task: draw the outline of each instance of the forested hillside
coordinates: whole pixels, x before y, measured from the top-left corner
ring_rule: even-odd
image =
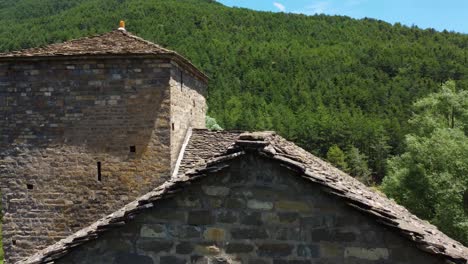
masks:
[[[412,129],[408,121],[412,116],[412,104],[417,100],[439,90],[441,85],[450,79],[455,81],[458,90],[468,90],[468,35],[395,25],[371,19],[357,20],[346,17],[320,15],[316,16],[262,12],[226,7],[214,1],[203,0],[4,0],[0,2],[0,50],[7,51],[36,46],[109,31],[116,28],[120,19],[126,20],[128,31],[179,52],[191,60],[211,77],[209,92],[209,112],[225,129],[274,130],[308,150],[335,163],[339,167],[368,182],[371,174],[374,180],[380,181],[385,176],[387,159],[405,151],[405,137]]]

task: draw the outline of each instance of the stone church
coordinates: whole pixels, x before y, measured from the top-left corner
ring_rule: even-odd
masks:
[[[138,263],[142,264],[171,263],[243,263],[248,264],[365,263],[468,263],[468,249],[397,204],[273,132],[210,131],[205,129],[206,102],[208,77],[181,55],[135,36],[122,27],[109,33],[0,55],[0,177],[3,217],[3,244],[7,263]]]

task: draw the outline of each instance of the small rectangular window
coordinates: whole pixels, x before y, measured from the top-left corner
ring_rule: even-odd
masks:
[[[172,124],[172,130],[174,131],[175,130],[175,126],[173,122]]]
[[[130,146],[130,151],[131,153],[135,153],[136,151],[136,146]]]
[[[98,181],[102,181],[101,166],[101,162],[97,162],[97,179]]]
[[[34,189],[34,185],[32,184],[27,184],[27,189],[29,190],[33,190]]]

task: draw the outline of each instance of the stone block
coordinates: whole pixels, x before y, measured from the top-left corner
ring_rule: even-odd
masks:
[[[126,264],[130,263],[139,264],[152,264],[154,263],[152,259],[151,258],[147,256],[130,253],[119,253],[117,255],[112,263],[117,264]]]
[[[197,238],[201,237],[202,229],[201,227],[195,226],[181,226],[177,227],[178,232],[178,236],[184,238]]]
[[[257,254],[260,256],[265,257],[285,257],[291,255],[294,247],[293,245],[286,243],[266,243],[262,244],[258,244]]]
[[[207,228],[204,233],[204,238],[209,241],[224,241],[226,238],[226,233],[224,229],[218,228]]]
[[[178,243],[176,247],[176,253],[179,254],[189,254],[193,252],[194,248],[194,246],[192,242],[180,242],[182,243]]]
[[[187,223],[191,225],[209,225],[214,223],[215,219],[211,211],[207,211],[203,210],[205,211],[195,211],[189,212],[188,216],[188,220]]]
[[[230,191],[230,189],[226,187],[220,186],[202,186],[202,188],[205,194],[212,196],[225,196],[229,195]]]
[[[297,256],[307,258],[318,258],[320,254],[320,249],[318,245],[298,245],[297,248]]]
[[[273,208],[273,204],[272,202],[256,200],[249,200],[247,203],[247,207],[251,209],[260,210],[270,210]]]
[[[226,247],[226,253],[231,254],[231,253],[234,254],[249,253],[253,251],[254,250],[254,246],[250,244],[246,243],[228,243]]]
[[[140,236],[144,238],[163,238],[167,236],[164,225],[142,225],[141,229],[140,230]]]
[[[275,209],[278,210],[286,211],[299,212],[308,212],[311,210],[308,204],[304,203],[306,202],[294,201],[283,200],[275,203]]]
[[[168,252],[171,250],[174,243],[171,241],[160,241],[152,239],[141,239],[137,241],[137,248],[142,250],[145,251],[153,253]]]
[[[248,264],[272,264],[272,262],[268,259],[252,258],[251,260],[250,258]]]
[[[337,230],[333,230],[329,228],[320,228],[322,229],[312,230],[311,233],[311,241],[315,241],[317,242],[321,241],[338,242],[352,242],[356,240],[357,238],[355,234],[351,232],[344,232]]]
[[[202,255],[208,256],[213,255],[218,255],[221,251],[221,249],[214,245],[204,245],[200,244],[195,246],[195,253]]]
[[[230,198],[229,197],[225,199],[224,203],[224,207],[227,209],[241,209],[245,208],[246,205],[244,200],[241,198],[234,198],[236,197]]]
[[[237,222],[238,219],[237,212],[233,211],[218,211],[216,214],[216,221],[220,223],[233,223]]]
[[[346,247],[344,253],[345,258],[347,258],[354,257],[359,259],[375,261],[380,260],[387,260],[389,256],[389,252],[387,248],[370,248],[350,247]]]
[[[337,243],[331,243],[323,242],[319,244],[320,250],[320,258],[331,258],[329,259],[337,258],[342,259],[344,256],[344,247]]]
[[[274,259],[273,262],[273,264],[310,264],[313,263],[309,260],[290,260],[278,259]]]
[[[188,262],[183,258],[182,258],[174,256],[161,256],[160,259],[160,264],[185,264]]]
[[[239,216],[240,219],[240,223],[244,225],[248,225],[259,226],[263,224],[262,215],[260,212],[241,212]]]
[[[237,228],[237,227],[231,229],[231,237],[235,239],[264,239],[268,237],[268,234],[266,230],[262,228]]]

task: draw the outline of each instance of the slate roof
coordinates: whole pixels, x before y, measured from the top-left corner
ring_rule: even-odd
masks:
[[[131,55],[136,56],[156,56],[164,58],[170,58],[187,67],[200,77],[206,81],[208,77],[194,66],[191,62],[176,52],[162,47],[156,44],[134,35],[124,30],[115,30],[110,32],[99,35],[89,37],[85,37],[64,42],[52,44],[41,47],[32,48],[6,53],[0,53],[0,60],[46,58],[54,58],[66,56],[113,56],[120,55],[127,56]]]
[[[101,233],[107,230],[124,225],[138,213],[144,210],[158,205],[158,200],[166,198],[182,190],[192,182],[202,177],[207,177],[212,173],[223,169],[229,166],[229,161],[237,158],[249,152],[264,156],[298,173],[299,176],[321,186],[326,192],[339,197],[350,206],[374,218],[378,222],[391,228],[413,242],[418,248],[431,254],[438,255],[456,263],[468,263],[468,248],[439,231],[436,227],[412,215],[408,210],[382,195],[373,191],[358,181],[285,139],[271,132],[242,133],[238,132],[216,132],[205,130],[194,130],[189,143],[185,151],[178,176],[166,182],[152,191],[136,200],[110,215],[28,258],[19,263],[50,263],[66,254],[75,247],[90,240],[98,238]]]

